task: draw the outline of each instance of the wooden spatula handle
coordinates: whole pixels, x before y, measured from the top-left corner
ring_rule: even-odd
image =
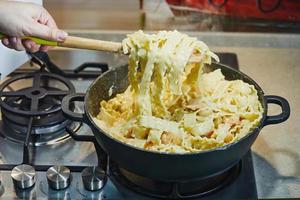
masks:
[[[58,42],[58,46],[71,48],[75,48],[93,50],[108,51],[113,52],[117,52],[122,53],[122,44],[117,42],[104,41],[100,40],[91,39],[78,37],[70,36],[68,36],[66,40],[63,42]]]

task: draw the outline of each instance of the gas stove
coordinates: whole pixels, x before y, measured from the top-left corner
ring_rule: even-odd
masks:
[[[91,131],[87,125],[65,119],[61,110],[61,102],[64,96],[76,92],[85,92],[94,79],[109,68],[106,63],[84,63],[73,70],[65,70],[52,62],[46,53],[39,52],[32,55],[31,63],[38,66],[37,70],[30,69],[14,71],[10,78],[1,84],[0,88],[1,98],[0,103],[1,109],[0,132],[0,197],[4,199],[12,199],[16,198],[27,199],[143,199],[251,199],[257,199],[257,193],[251,152],[248,152],[238,164],[232,168],[198,180],[188,180],[178,183],[153,180],[133,173],[121,168],[115,164],[96,142]],[[222,63],[238,68],[238,63],[236,55],[231,53],[218,53]],[[83,105],[78,102],[71,106],[77,112],[83,112]]]

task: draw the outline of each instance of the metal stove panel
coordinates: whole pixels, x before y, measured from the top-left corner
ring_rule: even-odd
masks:
[[[0,134],[0,163],[3,164],[8,164],[6,163],[13,164],[18,164],[22,162],[22,153],[19,153],[23,151],[23,146],[21,145],[4,138]]]
[[[12,180],[11,181],[10,171],[2,171],[0,177],[1,175],[1,181],[2,183],[0,187],[0,195],[2,188],[2,193],[1,199],[18,199],[16,198],[25,199],[52,199],[50,200],[59,199],[94,199],[101,200],[99,199],[108,200],[120,200],[124,199],[123,195],[121,194],[110,180],[106,184],[104,190],[97,191],[93,192],[88,191],[84,189],[80,173],[72,173],[72,179],[69,187],[65,189],[61,190],[55,190],[51,189],[48,185],[46,176],[46,172],[37,172],[36,177],[36,181],[35,185],[31,188],[23,190],[14,187]]]
[[[53,165],[57,164],[70,166],[92,166],[97,165],[97,157],[94,145],[92,142],[78,142],[70,138],[66,141],[55,144],[44,145],[35,147],[33,163],[35,165]],[[0,164],[21,164],[22,160],[23,145],[9,140],[0,135]],[[79,133],[82,135],[91,130],[86,125],[79,129]]]
[[[34,165],[56,165],[77,166],[92,166],[97,165],[97,157],[93,143],[89,142],[77,142],[71,139],[66,142],[54,145],[47,145],[36,148],[34,163]]]

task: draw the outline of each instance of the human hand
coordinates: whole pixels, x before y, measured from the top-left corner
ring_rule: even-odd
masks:
[[[30,40],[22,40],[19,38],[26,36],[31,36],[49,40],[61,42],[65,40],[67,36],[67,33],[63,31],[58,29],[56,24],[54,20],[48,12],[41,6],[31,3],[25,3],[0,0],[0,32],[1,32],[9,36],[8,38],[3,38],[2,42],[6,47],[20,51],[26,50],[31,52],[35,52],[39,50],[46,51],[51,47],[47,46],[41,46]]]

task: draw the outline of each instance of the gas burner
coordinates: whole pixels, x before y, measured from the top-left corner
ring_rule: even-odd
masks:
[[[36,73],[23,74],[15,76],[3,83],[0,88],[0,95],[1,97],[0,102],[2,118],[2,121],[0,125],[0,130],[5,137],[16,142],[24,143],[28,131],[30,128],[33,140],[30,142],[33,143],[37,146],[44,144],[51,144],[69,138],[68,133],[65,131],[67,127],[75,132],[80,127],[80,123],[72,122],[64,117],[61,108],[61,102],[64,96],[75,92],[75,89],[71,82],[63,77],[55,74],[44,72],[34,72]],[[6,91],[19,81],[27,81],[32,79],[32,86],[19,89],[15,91]],[[51,87],[47,86],[51,83]]]
[[[117,166],[117,164],[111,162],[110,167],[111,178],[114,182],[126,187],[131,190],[136,192],[153,198],[166,199],[186,199],[203,198],[219,191],[220,189],[225,187],[232,183],[239,175],[242,167],[242,160],[239,163],[230,168],[208,176],[196,179],[177,182],[161,181],[155,180],[135,174]]]

